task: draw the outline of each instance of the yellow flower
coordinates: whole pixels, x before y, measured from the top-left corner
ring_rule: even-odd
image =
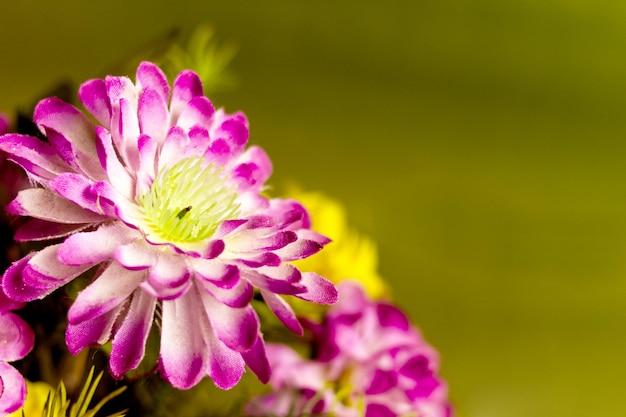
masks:
[[[8,415],[8,417],[22,417],[22,411],[26,417],[32,416],[41,416],[43,412],[46,401],[49,395],[52,396],[55,390],[52,386],[44,382],[31,382],[26,379],[27,392],[26,399],[23,407]]]
[[[348,226],[346,210],[341,203],[319,192],[303,192],[296,189],[291,189],[287,196],[298,200],[306,207],[310,214],[313,228],[333,240],[318,254],[293,263],[302,271],[313,271],[327,278],[335,283],[348,279],[359,281],[363,286],[370,297],[374,299],[385,298],[389,296],[389,288],[378,273],[378,256],[376,244],[373,240],[356,232]]]

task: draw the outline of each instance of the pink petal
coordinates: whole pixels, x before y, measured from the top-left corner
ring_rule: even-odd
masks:
[[[251,284],[246,280],[240,278],[235,285],[230,288],[222,288],[209,281],[201,280],[198,281],[203,289],[211,294],[211,295],[222,303],[232,307],[244,307],[250,303],[254,295],[254,290]]]
[[[23,376],[14,368],[10,365],[4,362],[0,362],[0,414],[4,415],[12,413],[21,408],[24,403],[26,395],[26,386]]]
[[[70,170],[69,166],[58,156],[55,149],[48,143],[31,136],[16,134],[9,134],[0,137],[0,150],[8,154],[8,158],[19,165],[39,180],[44,182],[53,178],[62,173]]]
[[[177,288],[183,285],[189,280],[190,274],[183,257],[179,255],[171,255],[164,253],[159,253],[156,263],[149,269],[148,282],[151,284],[155,284],[157,288]]]
[[[205,334],[205,338],[208,346],[208,357],[207,372],[218,388],[226,390],[235,386],[239,381],[243,375],[245,364],[241,354],[230,349],[222,342],[210,331]]]
[[[114,149],[110,133],[104,128],[99,127],[96,129],[97,137],[97,149],[101,159],[101,163],[106,172],[107,177],[112,186],[123,196],[130,200],[134,198],[135,186],[134,180],[119,159],[117,153]]]
[[[148,86],[142,93],[139,100],[138,115],[138,120],[141,133],[152,137],[157,143],[162,144],[164,140],[169,127],[168,122],[169,116],[167,106],[167,98],[163,98],[160,93]]]
[[[240,189],[258,192],[262,190],[265,183],[272,173],[272,166],[271,161],[263,149],[257,146],[252,146],[244,152],[238,160],[238,164],[233,171],[234,177],[239,184]]]
[[[122,305],[102,315],[75,325],[68,323],[66,330],[66,342],[68,349],[71,354],[75,355],[86,347],[95,346],[100,346],[106,343],[110,340],[112,330],[117,318],[124,306]]]
[[[180,114],[189,101],[194,97],[203,95],[202,82],[196,73],[190,70],[180,72],[174,82],[170,107],[170,126],[174,126],[177,122]]]
[[[96,158],[94,125],[85,117],[81,111],[57,98],[53,97],[40,101],[34,111],[33,120],[46,135],[61,156],[68,164],[77,168],[95,179],[102,179],[103,172]]]
[[[154,247],[148,244],[142,239],[139,239],[127,244],[119,246],[115,251],[113,256],[115,260],[128,269],[135,270],[147,269],[156,262],[157,256],[158,254]]]
[[[104,80],[98,79],[94,79],[86,82],[80,86],[78,95],[85,108],[95,117],[98,122],[108,129],[110,128],[111,107],[107,93],[107,88]]]
[[[108,312],[117,307],[127,299],[137,288],[145,276],[145,271],[131,271],[114,262],[113,262],[89,285],[83,290],[78,295],[68,312],[68,319],[69,323],[75,325],[85,321],[91,320]]]
[[[261,293],[268,306],[287,328],[298,335],[303,335],[303,329],[294,312],[290,305],[279,296],[269,291],[261,290]]]
[[[242,357],[247,365],[257,376],[262,383],[266,384],[270,380],[271,374],[271,370],[266,351],[262,335],[259,334],[253,346],[247,351],[241,353]]]
[[[213,105],[209,99],[204,96],[198,96],[191,99],[182,111],[176,124],[186,130],[188,130],[195,126],[210,126],[211,119],[215,110]]]
[[[232,308],[220,302],[205,292],[201,292],[201,299],[210,322],[218,338],[231,349],[242,352],[250,349],[257,340],[259,329],[259,320],[254,310],[250,305],[239,308]]]
[[[161,152],[159,156],[158,169],[160,171],[172,166],[181,160],[185,148],[189,142],[189,138],[186,132],[178,126],[173,126],[168,132]]]
[[[34,345],[34,333],[25,321],[15,314],[10,312],[2,312],[0,315],[0,360],[11,362],[19,360],[25,357],[32,349]]]
[[[110,357],[110,365],[111,371],[114,377],[119,378],[125,373],[132,369],[136,368],[144,357],[146,344],[152,323],[156,305],[156,299],[142,291],[136,291],[133,295],[129,310],[120,327],[116,332],[115,336],[112,343],[112,349]]]
[[[210,281],[218,287],[228,289],[233,287],[240,279],[238,267],[232,265],[226,264],[218,260],[198,258],[191,258],[189,261],[198,277],[204,280]]]
[[[66,265],[76,266],[83,265],[93,265],[104,261],[112,257],[117,247],[127,242],[136,236],[134,232],[119,222],[103,224],[96,231],[77,233],[67,238],[61,245],[58,252],[58,257],[59,261]]]
[[[332,304],[336,302],[338,298],[338,293],[336,288],[333,283],[317,274],[312,272],[302,272],[302,279],[301,283],[308,289],[305,293],[295,294],[295,296],[302,299],[320,304]]]
[[[137,88],[141,91],[145,91],[145,89],[149,88],[158,93],[159,95],[166,104],[169,99],[170,89],[169,84],[165,75],[159,67],[153,63],[144,61],[140,63],[136,73],[136,82]]]
[[[208,325],[206,317],[203,312],[195,291],[190,291],[181,297],[173,300],[162,302],[162,315],[160,361],[161,369],[164,377],[174,388],[187,389],[197,384],[203,376],[207,352],[206,346],[203,337],[203,327]]]

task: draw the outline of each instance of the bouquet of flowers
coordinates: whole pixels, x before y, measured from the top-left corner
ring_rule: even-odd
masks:
[[[321,194],[294,191],[283,197],[270,196],[266,184],[272,171],[271,160],[260,146],[247,146],[249,127],[245,115],[216,109],[203,90],[203,76],[190,67],[168,77],[160,65],[143,60],[132,77],[115,75],[83,82],[78,90],[76,106],[58,97],[44,98],[35,107],[30,121],[13,126],[8,116],[0,118],[3,194],[4,260],[0,297],[0,415],[93,416],[95,412],[153,416],[210,415],[384,417],[389,416],[442,417],[451,416],[445,383],[440,377],[437,351],[430,347],[400,309],[391,303],[386,285],[377,274],[374,243],[347,229],[342,207]],[[96,377],[93,368],[107,368]]]

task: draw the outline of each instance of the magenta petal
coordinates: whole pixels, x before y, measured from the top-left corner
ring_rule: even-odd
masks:
[[[239,270],[236,266],[227,264],[217,260],[197,258],[199,259],[192,258],[190,261],[195,273],[200,279],[210,281],[215,285],[221,288],[228,289],[233,287],[240,280]]]
[[[89,285],[83,290],[78,295],[68,312],[68,320],[70,324],[77,324],[94,318],[110,311],[118,306],[128,298],[137,288],[145,276],[145,271],[133,271],[126,269],[117,263],[113,262]]]
[[[122,195],[129,199],[134,198],[135,186],[135,182],[119,159],[118,155],[113,146],[111,134],[106,129],[99,127],[96,129],[97,135],[97,149],[101,163],[106,172],[107,177],[112,186]]]
[[[95,117],[98,122],[108,129],[111,127],[109,125],[111,116],[111,107],[109,99],[107,95],[107,89],[104,80],[99,79],[96,79],[85,82],[80,86],[78,95],[85,108]]]
[[[388,407],[382,404],[371,403],[367,405],[364,417],[397,417],[397,414]]]
[[[66,342],[69,352],[75,355],[86,347],[104,345],[110,338],[113,327],[118,316],[122,310],[123,306],[120,306],[102,315],[75,325],[68,323],[66,330]]]
[[[209,99],[204,96],[197,96],[190,100],[186,107],[184,107],[179,117],[177,124],[179,126],[186,130],[188,130],[194,126],[209,126],[215,109]]]
[[[2,312],[0,315],[0,360],[11,362],[22,359],[30,352],[34,345],[34,333],[25,321],[12,312]]]
[[[336,302],[338,298],[338,293],[336,288],[333,283],[317,274],[310,272],[302,272],[302,279],[301,283],[307,288],[307,292],[294,295],[299,298],[321,304],[332,304]]]
[[[36,124],[44,131],[49,140],[57,150],[59,154],[69,165],[77,167],[94,178],[101,179],[102,171],[96,158],[94,125],[86,118],[82,112],[73,106],[55,97],[41,100],[35,108],[33,118]]]
[[[168,129],[168,112],[166,98],[161,97],[160,93],[149,87],[147,87],[142,93],[139,101],[138,116],[140,132],[151,137],[158,143],[163,143]]]
[[[208,317],[215,332],[218,338],[230,348],[240,352],[249,350],[256,341],[259,330],[259,320],[253,308],[249,305],[239,308],[233,308],[221,303],[206,293],[202,293],[202,301]]]
[[[190,273],[182,256],[178,255],[168,255],[164,253],[160,253],[155,264],[150,269],[148,277],[148,281],[152,284],[156,284],[157,287],[168,288],[175,288],[179,287],[189,280]]]
[[[271,368],[268,360],[262,335],[259,334],[254,345],[247,351],[241,354],[246,364],[257,376],[261,383],[265,383],[269,382],[271,375]]]
[[[181,72],[174,81],[170,106],[170,125],[175,125],[181,112],[190,100],[194,97],[203,95],[202,82],[196,73],[189,70]]]
[[[70,169],[57,154],[50,144],[31,136],[16,134],[9,134],[0,137],[0,150],[8,154],[8,158],[15,162],[38,179],[45,181],[49,180],[61,173],[66,172]]]
[[[140,63],[136,72],[136,82],[138,89],[143,90],[149,88],[158,93],[164,102],[169,101],[170,87],[167,78],[161,69],[153,63],[145,61]]]
[[[235,285],[229,288],[223,288],[214,284],[210,281],[200,280],[198,281],[204,290],[208,291],[211,295],[222,303],[235,308],[247,306],[250,303],[254,295],[254,287],[246,280],[240,278]]]
[[[268,291],[261,290],[261,293],[268,306],[287,328],[299,335],[303,335],[303,328],[289,304],[280,297],[280,296]]]
[[[10,365],[4,362],[0,362],[0,414],[5,415],[17,411],[24,403],[26,395],[26,386],[23,376],[14,368]]]
[[[221,389],[227,390],[235,386],[239,381],[243,375],[245,364],[241,354],[230,349],[213,335],[209,333],[206,337],[208,342],[208,348],[209,355],[207,367],[209,376],[213,379],[215,385]]]
[[[56,285],[67,282],[89,269],[90,265],[84,266],[71,266],[60,263],[58,259],[58,254],[61,244],[58,244],[45,247],[40,251],[35,253],[22,272],[24,283],[29,286],[46,288],[50,284]]]
[[[395,328],[405,332],[409,330],[410,324],[408,319],[402,311],[396,307],[388,304],[381,303],[376,305],[377,311],[377,315],[381,326]]]
[[[112,348],[110,358],[110,368],[114,377],[121,378],[123,374],[137,367],[143,358],[145,353],[145,347],[153,320],[154,313],[156,305],[156,299],[142,291],[136,291],[133,295],[132,301],[129,309],[119,329],[117,330],[112,343]]]
[[[204,375],[204,364],[206,360],[207,349],[203,337],[203,328],[208,325],[207,318],[202,312],[202,308],[199,304],[195,291],[191,291],[176,299],[162,302],[162,322],[160,360],[161,369],[164,377],[174,388],[187,389],[197,384]]]
[[[396,386],[398,380],[396,371],[388,371],[380,369],[376,369],[372,378],[370,385],[365,392],[368,395],[372,395],[381,394],[386,392]]]

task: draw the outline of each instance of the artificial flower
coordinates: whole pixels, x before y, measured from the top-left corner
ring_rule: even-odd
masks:
[[[0,137],[0,149],[24,169],[37,186],[21,191],[8,207],[9,213],[30,217],[14,234],[17,241],[58,241],[15,262],[2,276],[6,295],[17,301],[39,300],[88,271],[96,271],[93,281],[79,293],[69,310],[66,342],[71,353],[112,341],[109,365],[113,376],[119,378],[139,365],[145,353],[146,341],[155,318],[160,330],[159,371],[173,387],[188,389],[208,375],[219,388],[229,389],[239,381],[246,365],[263,381],[269,380],[270,371],[257,315],[250,303],[256,291],[288,328],[301,334],[302,327],[281,295],[290,295],[317,303],[333,303],[337,299],[336,287],[316,273],[302,272],[287,262],[317,253],[329,239],[311,230],[307,211],[295,200],[269,199],[260,195],[273,167],[261,147],[246,147],[249,126],[242,112],[231,115],[216,109],[203,94],[202,83],[194,71],[181,71],[171,87],[161,69],[145,61],[137,68],[135,84],[125,76],[90,80],[80,86],[79,99],[96,122],[75,107],[54,97],[43,100],[35,107],[34,120],[47,142],[28,135],[8,134]]]
[[[10,299],[0,290],[0,415],[5,415],[15,411],[23,405],[26,394],[26,387],[24,378],[10,363],[24,358],[31,350],[34,344],[34,333],[25,321],[11,311],[22,307],[23,303],[16,302]]]
[[[384,417],[403,416],[426,417],[447,417],[451,415],[451,408],[447,400],[447,390],[444,381],[438,376],[438,356],[436,351],[425,342],[418,331],[398,308],[388,303],[373,301],[367,297],[360,285],[346,281],[339,285],[340,301],[330,308],[325,323],[312,326],[316,338],[315,355],[312,359],[305,359],[288,346],[269,344],[268,349],[273,372],[270,382],[274,392],[253,399],[246,408],[247,415],[266,416],[334,415],[340,417]]]

